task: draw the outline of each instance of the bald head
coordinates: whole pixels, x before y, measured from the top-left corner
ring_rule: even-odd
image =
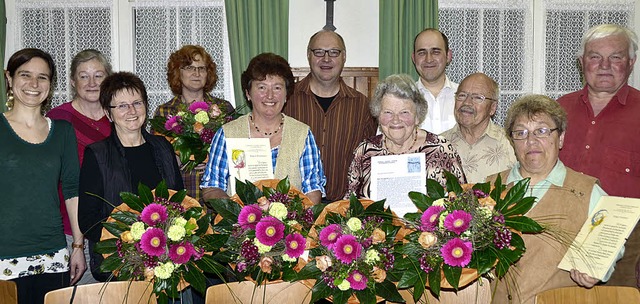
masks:
[[[455,110],[454,114],[457,122],[461,128],[477,131],[475,133],[479,133],[485,130],[488,125],[491,118],[496,113],[499,96],[499,90],[498,85],[493,79],[482,73],[475,73],[464,78],[457,89],[455,101]]]

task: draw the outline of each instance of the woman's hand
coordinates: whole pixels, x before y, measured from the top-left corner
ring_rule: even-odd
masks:
[[[572,280],[578,284],[580,286],[587,288],[591,288],[596,284],[600,281],[599,280],[579,271],[573,268],[570,272],[570,276]]]
[[[85,257],[83,249],[84,247],[84,242],[82,247],[76,247],[72,248],[72,252],[70,254],[70,285],[74,285],[76,283],[81,279],[83,275],[86,270],[86,264]],[[74,244],[75,246],[75,241]]]

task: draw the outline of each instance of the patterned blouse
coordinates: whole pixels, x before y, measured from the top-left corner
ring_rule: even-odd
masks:
[[[420,146],[413,150],[405,153],[424,153],[426,157],[426,164],[427,178],[434,179],[444,186],[446,182],[444,174],[444,170],[448,171],[457,177],[461,183],[466,183],[466,178],[462,166],[461,159],[452,145],[444,138],[428,132],[425,140]],[[355,194],[358,198],[369,198],[370,188],[371,158],[375,156],[380,156],[392,154],[383,147],[383,135],[379,134],[364,141],[356,147],[348,173],[348,189],[344,198],[348,199],[351,193]]]

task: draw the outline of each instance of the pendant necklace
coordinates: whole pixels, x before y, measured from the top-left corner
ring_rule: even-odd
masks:
[[[396,153],[393,152],[388,149],[388,145],[386,144],[387,140],[386,135],[384,138],[384,145],[386,150],[390,153],[395,155],[400,154],[404,154],[412,150],[412,149],[415,145],[417,141],[418,135],[418,128],[415,129],[414,138],[412,144],[408,149],[402,152]]]
[[[253,116],[251,115],[249,115],[249,116],[251,123],[257,132],[266,135],[264,136],[269,136],[269,137],[278,133],[282,128],[284,121],[284,117],[281,113],[281,121],[278,127],[275,131],[269,132],[261,132],[259,128],[255,123],[253,120]]]

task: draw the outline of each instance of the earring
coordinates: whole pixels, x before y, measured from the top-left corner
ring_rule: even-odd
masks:
[[[14,95],[12,90],[11,87],[7,93],[7,100],[5,104],[6,108],[9,110],[11,110],[13,108],[14,104]]]

